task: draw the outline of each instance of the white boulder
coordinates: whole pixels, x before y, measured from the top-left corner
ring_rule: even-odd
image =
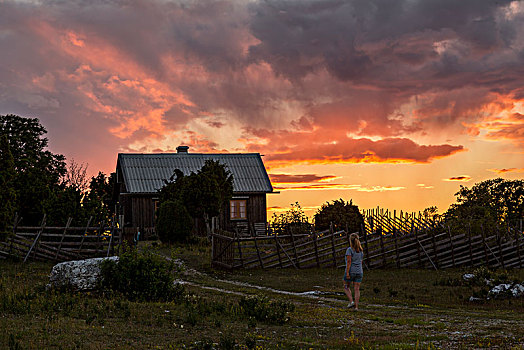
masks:
[[[101,277],[101,262],[105,260],[118,261],[119,257],[115,256],[114,257],[102,258],[94,258],[82,260],[63,262],[58,264],[53,267],[50,276],[50,282],[47,287],[69,287],[75,290],[83,291],[87,290],[91,290],[96,288]]]

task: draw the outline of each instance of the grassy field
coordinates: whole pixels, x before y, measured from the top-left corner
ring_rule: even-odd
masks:
[[[337,269],[285,270],[243,270],[228,272],[210,268],[208,246],[193,245],[169,247],[146,247],[171,258],[184,260],[185,268],[177,277],[185,282],[186,295],[170,302],[131,302],[118,295],[46,291],[45,287],[52,264],[0,262],[0,348],[15,349],[105,349],[109,348],[172,349],[252,349],[303,348],[307,349],[368,348],[392,349],[465,348],[524,348],[524,298],[486,301],[481,303],[469,302],[469,296],[482,294],[482,287],[464,285],[460,278],[466,270],[429,271],[425,270],[384,270],[366,271],[362,286],[361,309],[357,312],[346,308],[347,302],[341,288],[342,271]],[[524,270],[507,271],[508,278],[524,281]],[[248,313],[249,305],[260,315],[267,314],[266,319]]]

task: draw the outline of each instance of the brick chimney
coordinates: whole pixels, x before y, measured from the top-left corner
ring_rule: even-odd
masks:
[[[179,153],[188,153],[189,146],[185,146],[181,145],[176,148],[178,154]]]

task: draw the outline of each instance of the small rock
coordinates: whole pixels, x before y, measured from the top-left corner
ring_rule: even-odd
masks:
[[[471,296],[469,299],[469,302],[480,302],[485,301],[481,298],[479,298]]]
[[[515,284],[511,289],[512,295],[513,293],[513,297],[519,297],[524,296],[524,285],[522,284]]]
[[[488,293],[488,298],[492,297],[494,298],[513,297],[517,297],[524,296],[524,285],[518,284],[499,284],[491,289]]]
[[[462,277],[464,281],[469,281],[473,280],[476,276],[473,274],[467,273],[462,276]]]

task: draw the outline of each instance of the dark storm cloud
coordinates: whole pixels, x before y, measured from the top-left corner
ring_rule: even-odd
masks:
[[[63,136],[56,142],[70,149],[86,150],[73,136],[79,129],[96,145],[104,144],[111,150],[148,146],[132,143],[160,140],[164,134],[186,130],[187,134],[177,135],[182,140],[203,144],[202,149],[222,148],[212,136],[189,129],[198,121],[216,131],[230,124],[243,128],[245,139],[265,133],[270,144],[277,142],[287,160],[307,158],[306,153],[322,158],[322,152],[301,152],[309,147],[308,140],[319,140],[320,148],[337,158],[337,151],[329,145],[335,141],[343,148],[342,159],[359,159],[372,151],[380,159],[407,159],[424,162],[463,150],[464,146],[444,144],[421,146],[408,138],[417,133],[430,133],[436,127],[451,126],[462,132],[462,123],[476,124],[495,103],[499,113],[524,97],[524,9],[517,1],[451,0],[367,0],[219,1],[117,0],[21,2],[0,1],[0,113],[14,113],[40,117],[50,131]],[[514,117],[513,124],[489,133],[490,137],[522,141],[522,119]],[[383,144],[414,148],[416,155],[395,147],[395,154],[390,154],[379,142],[363,141],[354,137],[376,136],[386,139]],[[412,103],[413,118],[405,117],[401,107]],[[252,141],[247,141],[246,148],[258,148]],[[150,146],[155,148],[170,147],[164,144]]]
[[[470,66],[475,61],[489,61],[499,50],[510,49],[517,39],[515,25],[520,18],[509,19],[503,14],[510,1],[479,1],[475,0],[457,1],[453,0],[407,1],[370,0],[360,1],[314,1],[296,0],[292,1],[272,1],[256,2],[249,7],[254,17],[251,24],[252,33],[261,42],[249,48],[253,59],[269,62],[275,71],[291,79],[299,79],[314,71],[325,69],[339,80],[360,82],[365,78],[376,79],[380,76],[384,87],[395,87],[398,81],[415,78],[444,78],[470,67],[465,71],[482,69],[478,63]],[[455,48],[441,55],[436,52],[435,41],[456,39]],[[467,81],[456,81],[455,86],[467,85]]]

